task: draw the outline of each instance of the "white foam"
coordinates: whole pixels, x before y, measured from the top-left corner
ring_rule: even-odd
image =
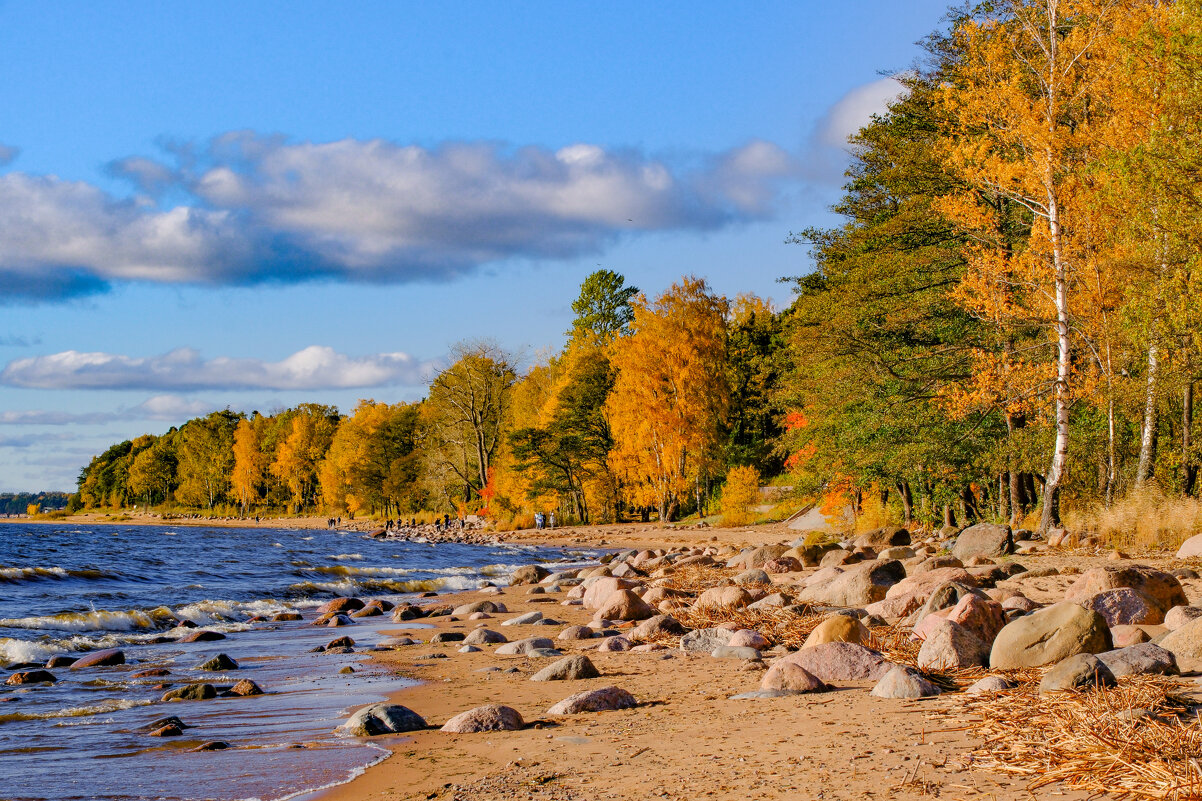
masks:
[[[156,624],[150,614],[136,610],[122,611],[94,610],[89,612],[69,613],[21,618],[0,619],[0,627],[64,631],[127,631],[139,629],[155,628]]]

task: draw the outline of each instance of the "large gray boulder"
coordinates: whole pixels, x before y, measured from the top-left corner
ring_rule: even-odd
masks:
[[[1070,586],[1065,596],[1066,600],[1081,603],[1099,593],[1109,590],[1127,588],[1142,596],[1155,611],[1151,619],[1139,622],[1158,624],[1162,622],[1165,614],[1175,606],[1188,604],[1188,600],[1178,579],[1173,575],[1145,565],[1095,567],[1086,571]]]
[[[952,554],[963,562],[975,556],[994,557],[1003,556],[1013,552],[1014,542],[1010,526],[988,523],[980,523],[965,529],[961,532],[952,548]]]
[[[375,704],[356,711],[340,728],[341,731],[352,736],[373,736],[406,732],[424,729],[427,725],[426,721],[419,715],[410,709],[401,705]]]
[[[840,607],[861,607],[885,599],[888,589],[905,578],[905,568],[898,560],[864,562],[851,566],[825,584],[808,588],[805,593],[809,600]]]
[[[548,681],[577,680],[600,677],[600,673],[586,655],[576,654],[564,658],[547,666],[532,676],[531,681]]]
[[[1098,654],[1098,659],[1106,665],[1115,677],[1144,674],[1174,675],[1178,673],[1177,663],[1173,653],[1158,645],[1151,643],[1142,643]]]
[[[1013,620],[1000,631],[991,649],[989,666],[994,669],[1028,668],[1058,663],[1070,656],[1080,653],[1099,653],[1111,650],[1112,644],[1109,629],[1101,615],[1071,602],[1062,602]]]
[[[911,536],[906,528],[895,526],[887,526],[868,531],[856,538],[854,542],[855,547],[868,548],[879,551],[895,546],[908,546],[911,542]]]

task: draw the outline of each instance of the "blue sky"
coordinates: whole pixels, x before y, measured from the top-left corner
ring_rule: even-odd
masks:
[[[80,467],[111,442],[167,428],[213,408],[269,410],[312,399],[350,409],[361,396],[390,401],[420,398],[431,372],[455,341],[489,336],[530,362],[560,345],[579,282],[601,265],[653,294],[686,272],[701,275],[728,296],[750,291],[787,305],[789,291],[775,279],[809,269],[803,247],[783,243],[789,231],[828,222],[847,157],[838,143],[896,91],[881,74],[904,69],[920,54],[915,42],[939,26],[945,2],[860,0],[837,3],[622,3],[37,3],[0,1],[0,405],[0,491],[71,488]]]

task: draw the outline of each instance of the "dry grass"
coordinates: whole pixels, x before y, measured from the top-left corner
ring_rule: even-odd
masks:
[[[697,629],[716,627],[726,623],[733,623],[741,629],[750,629],[758,632],[773,645],[798,648],[825,616],[820,614],[800,614],[785,609],[775,608],[756,610],[706,607],[699,609],[691,608],[672,615],[686,628]]]
[[[734,569],[709,565],[691,564],[675,570],[665,578],[657,581],[655,585],[678,591],[695,594],[699,594],[710,588],[723,585],[738,572]]]
[[[1029,790],[1061,782],[1072,788],[1124,798],[1183,800],[1202,798],[1202,728],[1190,714],[1191,701],[1181,695],[1181,681],[1159,676],[1124,677],[1116,688],[1040,696],[1030,682],[1013,691],[989,695],[964,697],[959,711],[974,717],[970,726],[984,738],[984,744],[972,753],[976,765],[1031,778]]]
[[[1202,532],[1202,500],[1185,497],[1168,497],[1156,487],[1132,493],[1109,508],[1100,505],[1085,511],[1066,516],[1066,524],[1070,530],[1092,533],[1100,537],[1103,543],[1111,547],[1133,552],[1146,552],[1174,550],[1186,539]]]

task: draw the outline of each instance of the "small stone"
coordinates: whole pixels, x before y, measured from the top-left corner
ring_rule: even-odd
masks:
[[[246,697],[264,694],[264,692],[258,684],[251,680],[247,679],[241,679],[232,686],[229,692],[235,696]]]
[[[831,689],[825,683],[801,666],[787,662],[778,662],[767,670],[761,682],[761,690],[772,691],[790,694],[797,694],[815,692],[823,692]]]
[[[226,654],[220,653],[198,666],[196,669],[214,672],[239,669],[237,662]]]
[[[1115,677],[1109,668],[1098,657],[1088,653],[1079,653],[1068,657],[1057,664],[1043,676],[1038,690],[1042,694],[1099,687],[1110,687],[1115,685]]]
[[[161,701],[165,702],[174,701],[208,700],[217,696],[216,688],[212,684],[198,683],[184,686],[167,692],[162,696]]]
[[[988,693],[998,692],[1012,689],[1013,685],[1005,679],[999,676],[986,676],[968,687],[965,691],[966,694],[973,695],[978,695]]]
[[[527,625],[535,623],[543,618],[542,612],[535,610],[504,621],[500,624],[504,626]]]
[[[600,673],[586,655],[578,654],[566,657],[544,668],[531,677],[531,681],[546,681],[577,680],[600,677]]]
[[[634,707],[637,703],[636,699],[628,692],[616,686],[612,686],[578,693],[560,701],[548,710],[547,715],[568,715],[589,712],[609,711]]]
[[[193,752],[205,752],[225,750],[231,748],[230,744],[224,741],[208,741],[190,750]]]
[[[934,697],[941,693],[938,687],[912,670],[903,666],[898,665],[890,669],[880,681],[875,685],[870,694],[875,697],[897,699]]]

